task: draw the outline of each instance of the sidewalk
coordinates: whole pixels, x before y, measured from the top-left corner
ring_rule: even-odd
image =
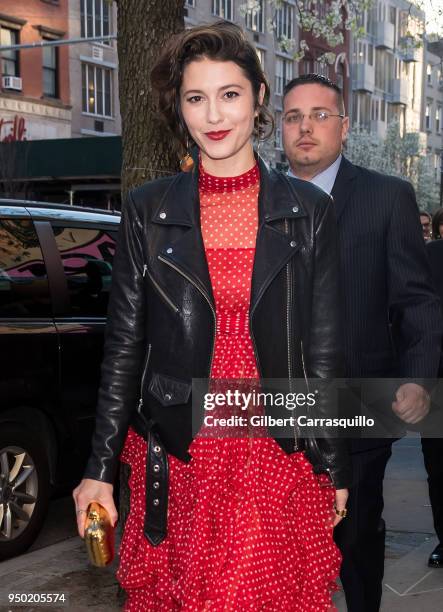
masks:
[[[428,557],[438,542],[434,532],[425,471],[422,458],[420,438],[412,435],[394,444],[392,457],[388,464],[384,481],[384,491],[385,507],[384,516],[387,531],[384,585],[381,612],[443,612],[443,569],[432,569],[427,566]],[[335,601],[340,612],[346,612],[343,594],[341,592]]]
[[[433,532],[427,489],[419,442],[417,438],[408,438],[395,445],[393,457],[389,464],[385,481],[385,517],[387,529],[386,563],[382,612],[435,612],[443,610],[443,569],[431,569],[427,567],[427,559],[437,542]],[[115,578],[115,563],[109,568],[99,569],[88,566],[83,543],[79,538],[71,538],[60,543],[29,553],[18,558],[0,563],[0,612],[25,612],[44,611],[44,607],[30,605],[9,607],[7,593],[65,593],[69,601],[65,606],[45,606],[50,612],[59,611],[85,612],[90,609],[94,612],[116,612],[121,609],[122,602],[117,600],[117,588]],[[339,593],[335,600],[340,612],[346,612],[343,594]]]

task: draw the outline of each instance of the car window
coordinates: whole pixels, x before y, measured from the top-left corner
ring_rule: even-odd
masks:
[[[12,219],[0,218],[0,317],[4,318],[29,317],[46,317],[51,316],[51,308],[46,270],[38,238],[31,219]]]
[[[106,315],[111,282],[112,262],[115,250],[116,231],[103,228],[68,227],[53,224],[53,228],[56,242],[61,256],[69,290],[71,309],[69,314],[82,317]]]

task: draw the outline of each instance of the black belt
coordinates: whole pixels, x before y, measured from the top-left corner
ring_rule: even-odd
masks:
[[[167,532],[168,479],[169,475],[167,454],[154,429],[154,422],[145,418],[140,412],[136,412],[131,422],[133,429],[147,441],[146,469],[146,480],[145,485],[146,489],[144,527],[144,535],[152,545],[157,546],[166,538]]]

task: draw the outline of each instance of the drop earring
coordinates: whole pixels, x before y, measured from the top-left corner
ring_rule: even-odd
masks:
[[[179,163],[181,171],[185,172],[189,172],[193,170],[194,164],[194,162],[190,152],[189,138],[187,138],[186,141],[186,151],[185,155],[181,158]]]
[[[261,142],[261,133],[259,119],[257,115],[257,125],[256,129],[257,139],[257,148],[256,150],[258,156],[260,154]]]
[[[260,154],[261,142],[261,133],[260,120],[258,112],[256,113],[254,123],[255,123],[254,127],[254,131],[256,136],[257,141],[256,152],[258,156]]]

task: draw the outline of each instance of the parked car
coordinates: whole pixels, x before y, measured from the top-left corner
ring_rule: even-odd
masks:
[[[51,494],[74,485],[80,478],[89,454],[98,385],[108,298],[111,282],[112,263],[120,213],[44,203],[0,199],[0,561],[26,551],[41,530]]]

